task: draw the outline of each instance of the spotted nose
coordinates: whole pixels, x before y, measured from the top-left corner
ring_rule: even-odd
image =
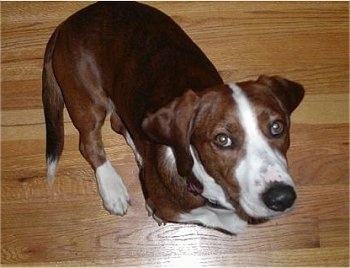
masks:
[[[281,183],[276,183],[278,184],[273,184],[262,196],[263,201],[268,208],[275,211],[280,211],[280,212],[284,211],[289,208],[294,204],[296,198],[296,194],[293,187],[292,186]]]

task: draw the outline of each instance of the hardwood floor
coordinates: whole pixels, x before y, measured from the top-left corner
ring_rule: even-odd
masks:
[[[138,180],[138,170],[131,151],[120,136],[113,133],[107,123],[104,129],[104,141],[107,153],[128,187],[132,204],[126,217],[111,216],[105,211],[97,191],[93,172],[78,151],[78,135],[69,118],[65,113],[65,147],[54,186],[50,188],[45,181],[45,134],[41,98],[41,72],[44,49],[49,36],[57,25],[74,12],[89,4],[82,2],[1,2],[1,265],[60,266],[95,265],[159,267],[288,266],[349,266],[349,56],[349,2],[148,2],[174,18],[204,51],[217,67],[225,81],[241,81],[247,79],[256,79],[259,74],[278,74],[302,83],[306,89],[305,99],[292,117],[291,146],[288,154],[291,173],[294,177],[298,190],[297,206],[289,215],[255,226],[250,226],[246,232],[238,236],[232,236],[197,226],[169,224],[159,227],[147,214]]]

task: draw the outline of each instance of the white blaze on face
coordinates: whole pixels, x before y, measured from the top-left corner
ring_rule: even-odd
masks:
[[[293,182],[287,170],[287,163],[284,157],[276,150],[270,147],[265,137],[259,128],[258,121],[256,113],[248,99],[240,87],[235,84],[228,84],[233,92],[233,98],[237,105],[237,111],[239,120],[245,134],[244,144],[245,154],[239,163],[236,169],[235,175],[240,187],[240,204],[249,215],[255,217],[269,217],[279,214],[267,208],[261,198],[261,194],[265,191],[268,184],[272,182],[281,182],[293,186]]]

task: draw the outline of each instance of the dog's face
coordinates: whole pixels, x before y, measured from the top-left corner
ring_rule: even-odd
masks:
[[[209,89],[197,94],[190,90],[183,95],[144,120],[143,127],[146,133],[155,141],[170,146],[174,155],[179,174],[185,177],[192,173],[203,185],[203,191],[202,195],[211,201],[229,208],[231,206],[251,217],[260,218],[268,218],[281,214],[291,208],[296,197],[293,181],[288,172],[286,153],[289,147],[290,114],[298,105],[304,96],[304,91],[301,85],[278,77],[261,76],[257,81],[252,81]]]

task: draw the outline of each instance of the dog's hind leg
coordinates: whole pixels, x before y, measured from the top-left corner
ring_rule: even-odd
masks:
[[[101,106],[94,105],[91,103],[88,110],[85,110],[84,113],[73,113],[73,121],[80,134],[80,140],[79,144],[80,152],[95,170],[97,182],[100,194],[103,200],[104,207],[112,214],[123,215],[126,213],[129,201],[129,196],[126,188],[121,178],[107,159],[102,140],[101,128],[104,122],[106,115],[106,109]]]
[[[79,148],[81,153],[84,157],[94,169],[100,194],[103,200],[104,207],[111,213],[119,215],[124,215],[128,209],[129,196],[126,188],[121,178],[107,159],[102,140],[101,128],[104,122],[111,103],[103,86],[102,73],[103,71],[93,47],[93,41],[89,46],[79,39],[80,34],[73,40],[69,39],[74,35],[66,29],[65,30],[69,32],[59,36],[56,45],[52,58],[54,74],[61,89],[65,105],[74,125],[78,130],[80,135]]]

